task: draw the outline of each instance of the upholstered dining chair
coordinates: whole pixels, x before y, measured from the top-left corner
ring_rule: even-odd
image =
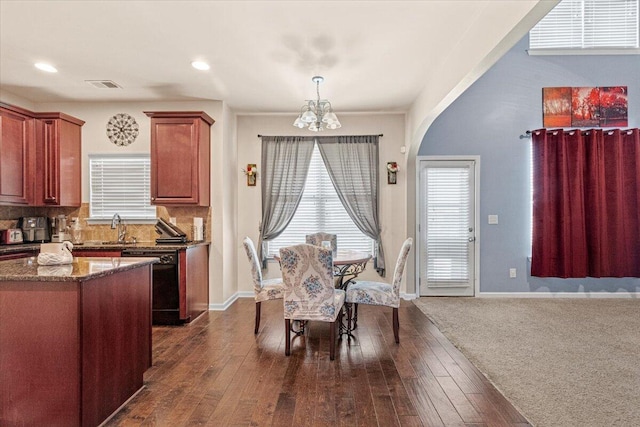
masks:
[[[307,244],[318,246],[322,246],[322,241],[329,241],[331,244],[331,249],[334,255],[337,250],[337,235],[328,233],[320,232],[312,234],[305,235],[306,239],[305,240]]]
[[[247,254],[251,266],[251,270],[254,286],[255,300],[256,304],[255,309],[255,328],[254,333],[257,334],[259,330],[261,311],[261,303],[264,301],[280,299],[283,297],[284,286],[282,278],[263,279],[262,274],[261,265],[253,242],[249,237],[245,237],[243,241],[243,245]]]
[[[300,244],[280,249],[280,261],[284,285],[284,297],[285,339],[286,337],[285,355],[290,356],[291,338],[291,320],[330,322],[330,360],[335,360],[336,333],[342,318],[342,309],[345,299],[345,290],[335,289],[333,277],[333,263],[331,251],[314,245],[306,244]]]
[[[397,259],[393,276],[392,284],[370,281],[356,281],[348,285],[346,292],[346,302],[349,304],[354,304],[356,313],[358,304],[364,304],[386,306],[393,308],[393,329],[395,342],[399,344],[399,322],[398,309],[400,305],[399,289],[409,252],[412,245],[412,238],[407,238],[403,244]]]

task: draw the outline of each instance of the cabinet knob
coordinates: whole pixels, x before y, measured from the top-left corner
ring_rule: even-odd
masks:
[[[152,201],[156,199],[155,197],[151,197],[151,199]]]

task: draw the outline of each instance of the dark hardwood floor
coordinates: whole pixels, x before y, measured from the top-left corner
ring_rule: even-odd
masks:
[[[530,426],[528,422],[411,302],[403,301],[400,310],[400,345],[395,344],[392,329],[392,309],[360,305],[358,327],[352,340],[340,339],[335,361],[329,361],[329,324],[312,322],[306,336],[294,338],[291,357],[284,356],[284,325],[281,300],[262,303],[262,322],[259,334],[254,336],[254,300],[245,298],[237,301],[225,312],[208,312],[189,325],[178,327],[153,327],[153,366],[145,373],[145,388],[105,425],[112,426],[185,426],[204,425],[219,426],[266,425],[287,426],[445,426]]]

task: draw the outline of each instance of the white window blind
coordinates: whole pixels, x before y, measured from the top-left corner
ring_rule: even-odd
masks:
[[[136,220],[156,220],[156,208],[150,204],[150,156],[145,154],[117,155],[98,154],[89,156],[90,180],[90,219],[97,220],[110,220],[116,212],[125,220],[129,221]]]
[[[283,233],[268,243],[268,256],[272,257],[279,252],[280,248],[305,242],[305,236],[319,231],[337,235],[337,243],[338,249],[349,249],[373,253],[373,241],[362,233],[355,225],[342,205],[332,184],[318,148],[316,144],[313,153],[302,199],[292,220]]]
[[[639,17],[638,12],[640,0],[563,0],[530,31],[530,50],[561,49],[639,49]]]
[[[470,169],[466,167],[428,167],[426,171],[427,184],[426,205],[427,218],[426,243],[427,269],[427,280],[429,286],[453,286],[465,284],[469,281],[469,227],[472,222],[470,216]]]

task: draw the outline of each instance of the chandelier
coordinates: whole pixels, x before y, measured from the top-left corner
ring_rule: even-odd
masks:
[[[320,99],[319,88],[319,84],[325,80],[322,76],[313,76],[312,81],[316,83],[317,95],[317,100],[306,100],[307,103],[301,108],[301,112],[297,119],[294,121],[293,125],[301,129],[307,127],[312,131],[321,131],[325,129],[337,129],[342,126],[332,109],[331,103],[325,99]]]

